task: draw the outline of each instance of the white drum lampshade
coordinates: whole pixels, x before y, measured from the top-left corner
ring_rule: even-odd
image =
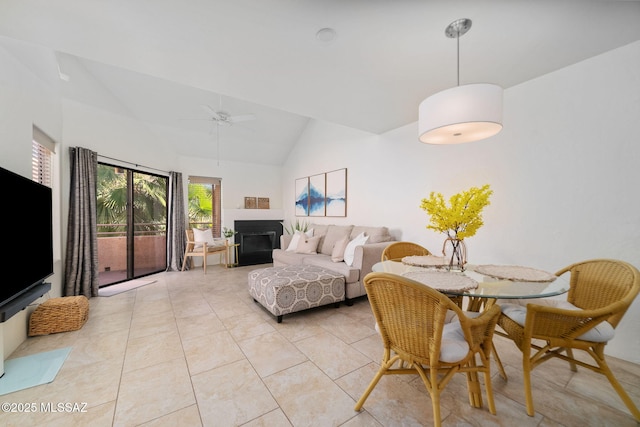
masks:
[[[494,84],[469,84],[451,88],[437,93],[422,101],[419,107],[419,140],[424,143],[435,144],[455,144],[481,140],[497,134],[502,128],[503,89],[499,86]]]

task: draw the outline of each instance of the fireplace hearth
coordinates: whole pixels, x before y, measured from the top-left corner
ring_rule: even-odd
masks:
[[[242,266],[271,263],[273,262],[272,255],[272,250],[280,247],[280,238],[283,233],[282,220],[235,220],[234,227],[236,232],[235,239],[235,243],[239,244],[238,251],[238,264]]]

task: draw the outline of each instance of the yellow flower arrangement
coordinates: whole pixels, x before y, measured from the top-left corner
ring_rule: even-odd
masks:
[[[450,239],[462,239],[473,236],[483,224],[483,220],[481,214],[484,207],[490,204],[489,198],[493,192],[488,184],[479,188],[473,187],[466,191],[453,195],[449,200],[450,207],[447,205],[443,196],[441,193],[431,192],[429,198],[422,199],[420,207],[430,216],[430,222],[426,228],[447,234]]]

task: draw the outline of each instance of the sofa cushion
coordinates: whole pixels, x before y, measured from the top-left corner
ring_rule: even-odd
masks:
[[[357,268],[348,266],[343,262],[333,262],[329,255],[318,254],[316,255],[306,255],[303,260],[303,264],[308,265],[312,265],[325,268],[328,270],[339,273],[345,276],[345,283],[353,283],[358,281],[360,277],[360,270]]]
[[[353,227],[352,225],[342,226],[332,225],[328,227],[327,233],[324,238],[320,248],[318,252],[330,256],[332,253],[333,248],[336,243],[343,238],[349,236]]]
[[[289,251],[282,249],[274,249],[272,252],[272,256],[274,265],[302,265],[305,257],[310,256],[309,254],[300,254],[295,252]],[[316,255],[310,255],[313,256],[318,256]]]
[[[309,224],[307,229],[313,229],[314,231],[314,236],[322,236],[326,235],[329,225],[313,224]]]
[[[363,232],[364,232],[366,236],[369,236],[367,243],[378,243],[382,242],[393,241],[394,239],[389,232],[388,227],[381,227],[359,226],[354,226],[351,232],[350,236],[350,240],[352,240],[357,236]]]
[[[314,236],[320,236],[320,241],[318,246],[319,250],[321,249],[324,241],[324,237],[327,233],[329,226],[330,225],[310,224],[309,224],[308,228],[313,228],[314,230]]]

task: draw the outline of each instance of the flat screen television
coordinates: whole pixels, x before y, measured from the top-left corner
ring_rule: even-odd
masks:
[[[44,282],[44,280],[53,274],[52,192],[50,188],[34,181],[0,167],[0,182],[5,196],[0,211],[1,224],[4,230],[2,242],[2,251],[3,255],[0,260],[5,276],[0,284],[0,307],[20,297]],[[11,274],[6,273],[11,270]]]

